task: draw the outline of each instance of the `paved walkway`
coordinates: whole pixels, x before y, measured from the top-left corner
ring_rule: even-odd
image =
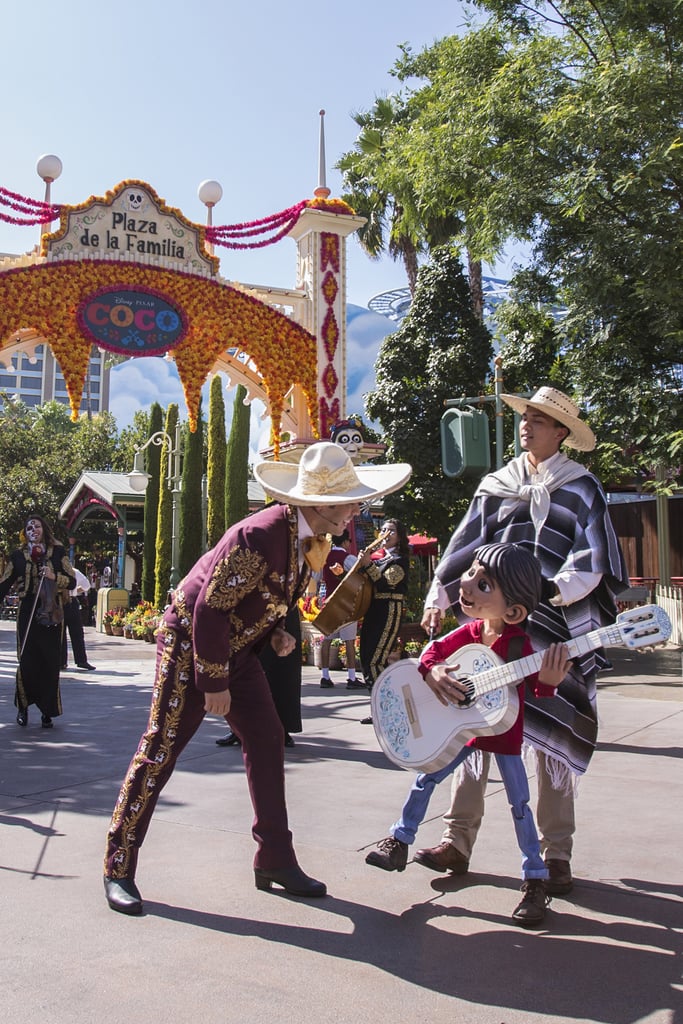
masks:
[[[207,717],[165,791],[141,855],[138,879],[147,911],[140,919],[111,913],[102,892],[101,865],[104,836],[119,784],[147,716],[154,650],[151,646],[87,632],[88,656],[98,671],[63,675],[64,714],[52,731],[41,730],[35,708],[25,730],[15,725],[13,705],[14,627],[0,622],[0,966],[3,1019],[12,1024],[98,1024],[102,1021],[186,1024],[213,1022],[333,1024],[372,1021],[466,1024],[641,1024],[679,1024],[683,1019],[681,964],[683,948],[683,795],[681,651],[670,647],[649,655],[614,652],[613,670],[601,677],[601,744],[580,790],[574,864],[577,883],[570,899],[554,898],[542,932],[514,927],[509,916],[518,899],[518,854],[501,785],[494,777],[488,791],[487,813],[469,876],[450,880],[412,864],[403,874],[387,874],[364,865],[364,853],[385,833],[401,804],[411,777],[384,760],[370,727],[359,725],[369,701],[346,689],[340,672],[334,690],[320,690],[317,669],[304,669],[304,731],[286,757],[290,816],[300,861],[306,870],[329,883],[329,898],[310,902],[255,890],[252,872],[251,814],[239,749],[215,746],[225,726]],[[438,841],[449,788],[441,787],[420,837],[425,846]]]

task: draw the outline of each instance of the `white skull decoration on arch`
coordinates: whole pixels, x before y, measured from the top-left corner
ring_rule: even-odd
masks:
[[[334,425],[330,434],[330,440],[344,448],[353,463],[359,463],[362,458],[362,448],[364,441],[362,430],[362,421],[356,417],[351,417]]]

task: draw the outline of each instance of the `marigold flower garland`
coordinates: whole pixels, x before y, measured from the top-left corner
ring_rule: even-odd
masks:
[[[212,226],[193,225],[204,231],[207,241],[211,244],[234,249],[247,249],[258,248],[275,243],[291,231],[304,209],[309,208],[344,215],[354,215],[354,211],[344,200],[315,198],[311,200],[304,200],[278,213],[259,219],[234,225]],[[59,218],[61,213],[70,208],[65,204],[50,204],[21,195],[0,187],[0,206],[6,206],[20,213],[22,217],[15,217],[0,210],[0,220],[18,225],[30,226],[50,223]],[[269,234],[275,233],[259,241],[239,242],[234,240]]]
[[[78,326],[77,312],[83,300],[99,289],[115,287],[142,288],[157,290],[185,312],[189,326],[187,336],[172,350],[184,389],[191,431],[196,429],[201,389],[220,353],[235,346],[247,351],[261,375],[270,404],[275,458],[279,453],[281,419],[286,396],[293,384],[299,384],[304,392],[314,432],[317,437],[316,339],[295,321],[244,292],[215,280],[138,264],[89,260],[77,262],[55,262],[12,269],[0,274],[0,348],[21,328],[32,328],[49,342],[64,375],[74,421],[78,416],[91,345]]]

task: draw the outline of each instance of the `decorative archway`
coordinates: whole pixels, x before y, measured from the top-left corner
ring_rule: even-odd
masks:
[[[211,370],[224,369],[234,381],[245,382],[252,397],[263,397],[272,425],[272,456],[279,459],[284,419],[292,450],[328,433],[331,425],[345,413],[345,237],[364,223],[345,204],[322,195],[275,216],[278,225],[297,242],[298,257],[296,289],[246,288],[218,277],[218,261],[209,247],[218,243],[246,249],[247,244],[225,240],[256,233],[249,224],[228,228],[205,228],[189,221],[143,182],[126,180],[102,197],[92,197],[81,205],[37,210],[43,223],[58,212],[61,226],[53,233],[43,235],[40,253],[0,261],[0,362],[19,352],[31,353],[39,344],[49,344],[63,372],[74,420],[78,416],[91,345],[129,356],[168,354],[175,360],[184,390],[191,430],[195,429],[202,386]]]

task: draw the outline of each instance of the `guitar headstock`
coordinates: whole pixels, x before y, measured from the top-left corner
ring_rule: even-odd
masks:
[[[664,610],[659,605],[648,605],[626,610],[617,616],[616,625],[620,632],[623,644],[631,649],[665,642],[670,638],[672,630],[670,619]]]

